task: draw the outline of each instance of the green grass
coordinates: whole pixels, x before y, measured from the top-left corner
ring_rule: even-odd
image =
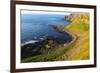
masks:
[[[57,48],[57,50],[53,51],[47,51],[49,52],[45,51],[47,53],[39,55],[26,58],[27,59],[22,60],[23,64],[25,62],[38,62],[51,61],[63,60],[63,56],[66,52],[67,51],[74,46],[74,44],[75,43],[71,44],[67,46],[61,48]]]
[[[90,44],[89,39],[89,33],[90,35],[89,30],[89,25],[90,27],[89,22],[89,14],[85,13],[81,14],[76,14],[74,15],[73,13],[73,17],[69,19],[71,19],[71,24],[67,27],[64,29],[71,31],[72,33],[77,35],[78,39],[76,43],[76,46],[75,44],[71,50],[70,48],[70,51],[65,52],[67,53],[72,52],[73,51],[74,53],[75,54],[72,53],[72,55],[68,55],[68,60],[82,60],[89,59],[89,50],[90,46],[89,42]]]

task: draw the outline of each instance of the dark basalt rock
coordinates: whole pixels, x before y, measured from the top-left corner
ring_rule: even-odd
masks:
[[[47,48],[45,46],[47,43],[50,47],[51,48],[55,47],[59,42],[54,40],[54,39],[47,38],[43,40],[38,42],[27,44],[23,46],[21,46],[21,55],[22,59],[32,55],[33,56],[34,54],[34,56],[38,54],[38,55],[42,53],[39,52],[41,48]]]

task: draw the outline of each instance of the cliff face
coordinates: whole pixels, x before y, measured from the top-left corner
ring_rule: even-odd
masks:
[[[69,16],[65,16],[65,20],[67,20],[71,22],[74,15],[75,14],[70,14]]]

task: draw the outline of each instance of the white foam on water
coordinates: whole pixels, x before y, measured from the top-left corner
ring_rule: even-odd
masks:
[[[28,45],[26,44],[31,44],[39,41],[35,40],[31,40],[29,41],[28,41],[24,43],[21,44],[21,46]]]

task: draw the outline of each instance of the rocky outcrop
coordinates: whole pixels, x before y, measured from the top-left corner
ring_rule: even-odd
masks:
[[[64,31],[65,25],[60,25],[62,26],[52,26],[52,28],[58,31]]]

